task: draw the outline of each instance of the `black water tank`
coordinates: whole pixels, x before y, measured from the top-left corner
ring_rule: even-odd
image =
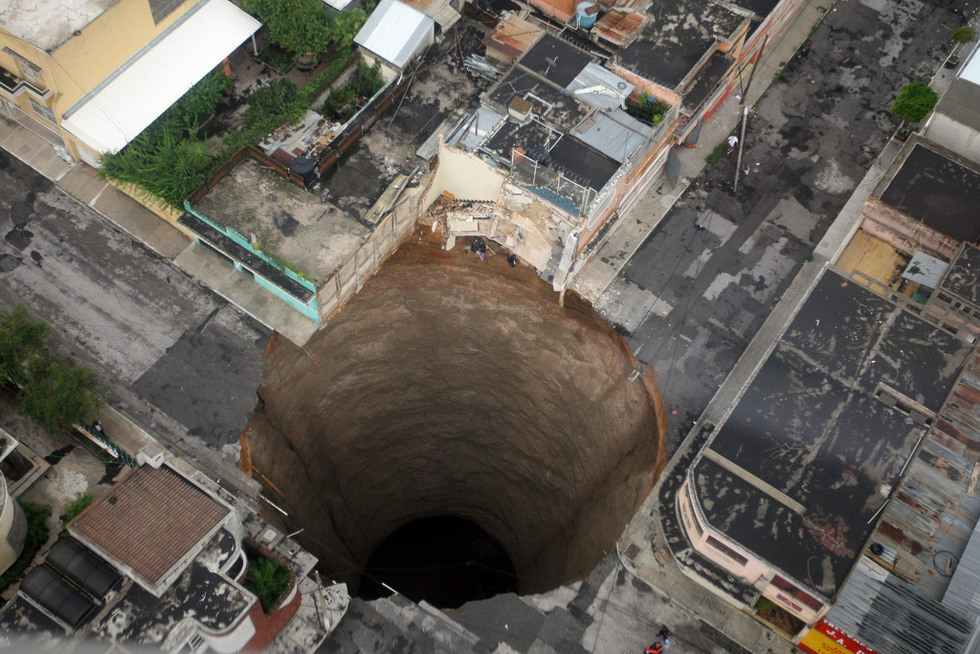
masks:
[[[292,172],[302,177],[305,185],[309,186],[315,178],[315,162],[305,156],[301,156],[293,159],[290,166]]]

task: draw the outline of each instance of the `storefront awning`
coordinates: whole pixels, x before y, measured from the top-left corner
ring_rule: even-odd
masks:
[[[62,127],[91,149],[100,153],[115,153],[124,147],[239,46],[262,25],[257,20],[226,0],[204,0],[138,53],[68,111],[62,119]]]

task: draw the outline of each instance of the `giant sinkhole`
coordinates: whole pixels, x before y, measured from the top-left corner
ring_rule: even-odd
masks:
[[[258,403],[247,431],[243,462],[266,487],[265,494],[289,514],[284,528],[303,531],[297,539],[319,557],[325,576],[346,582],[368,599],[387,593],[383,583],[409,597],[448,608],[505,591],[542,592],[584,577],[613,548],[622,530],[652,488],[663,462],[664,414],[654,374],[636,360],[621,337],[572,291],[560,305],[558,294],[528,266],[509,267],[499,251],[483,262],[460,247],[444,252],[437,236],[414,233],[349,303],[301,349],[280,337],[269,345]]]

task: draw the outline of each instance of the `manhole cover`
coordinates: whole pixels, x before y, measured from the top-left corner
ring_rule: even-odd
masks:
[[[634,543],[630,543],[624,551],[623,554],[625,557],[631,561],[635,560],[636,556],[640,553],[641,549],[638,545]]]

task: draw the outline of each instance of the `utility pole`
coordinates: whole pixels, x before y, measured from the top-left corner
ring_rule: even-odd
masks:
[[[751,71],[740,101],[740,115],[741,123],[736,170],[734,182],[734,192],[737,194],[741,169],[742,155],[745,145],[745,137],[748,109],[746,105],[749,89],[752,83],[755,73],[761,62],[769,36],[770,35],[766,34],[760,47],[756,57],[756,62]]]
[[[737,193],[741,168],[742,156],[743,152],[748,108],[743,106],[741,110],[741,125],[740,136],[738,145],[738,150],[736,170],[734,182],[734,192]]]

